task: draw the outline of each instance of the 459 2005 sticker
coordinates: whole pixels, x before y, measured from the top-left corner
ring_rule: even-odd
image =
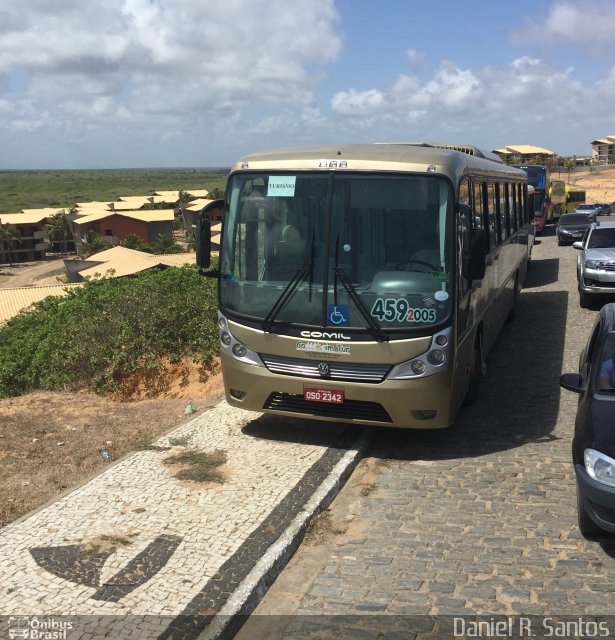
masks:
[[[375,302],[371,310],[371,315],[381,322],[401,322],[432,323],[436,321],[436,308],[415,308],[411,307],[406,299],[402,298],[387,298],[389,299],[378,298]]]

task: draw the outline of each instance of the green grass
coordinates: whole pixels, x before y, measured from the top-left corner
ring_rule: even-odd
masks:
[[[217,188],[224,190],[228,174],[228,169],[178,169],[77,170],[15,171],[0,171],[0,213],[15,213],[23,209],[53,207],[61,208],[74,206],[76,202],[95,201],[112,201],[119,196],[148,195],[154,190],[205,189],[212,191]]]

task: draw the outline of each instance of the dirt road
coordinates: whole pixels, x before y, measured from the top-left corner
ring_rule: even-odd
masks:
[[[4,265],[0,266],[0,288],[10,288],[59,284],[57,276],[65,275],[64,259],[53,258],[42,261],[21,263],[12,265]]]

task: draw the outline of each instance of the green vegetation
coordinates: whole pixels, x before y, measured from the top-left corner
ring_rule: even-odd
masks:
[[[144,366],[155,370],[163,358],[175,363],[186,356],[204,365],[210,364],[218,349],[216,318],[216,293],[214,281],[201,277],[195,265],[186,267],[146,271],[133,278],[103,278],[86,282],[83,287],[71,289],[66,297],[50,297],[36,304],[32,310],[22,312],[0,328],[0,397],[17,395],[36,389],[54,390],[87,386],[101,393],[117,389],[123,376]]]
[[[12,250],[16,243],[21,243],[21,232],[14,224],[8,223],[0,223],[0,259],[2,262],[6,262],[6,256],[10,264],[12,264]]]
[[[213,193],[221,193],[226,184],[228,169],[126,169],[122,170],[59,170],[37,171],[8,171],[0,172],[0,213],[16,213],[22,209],[51,207],[68,208],[78,202],[95,201],[114,201],[118,196],[149,195],[154,190],[181,190],[189,193],[189,189],[206,189]]]

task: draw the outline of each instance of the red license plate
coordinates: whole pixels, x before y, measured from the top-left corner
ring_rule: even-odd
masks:
[[[304,400],[309,401],[327,403],[342,404],[344,401],[344,391],[335,389],[313,388],[304,387]]]

